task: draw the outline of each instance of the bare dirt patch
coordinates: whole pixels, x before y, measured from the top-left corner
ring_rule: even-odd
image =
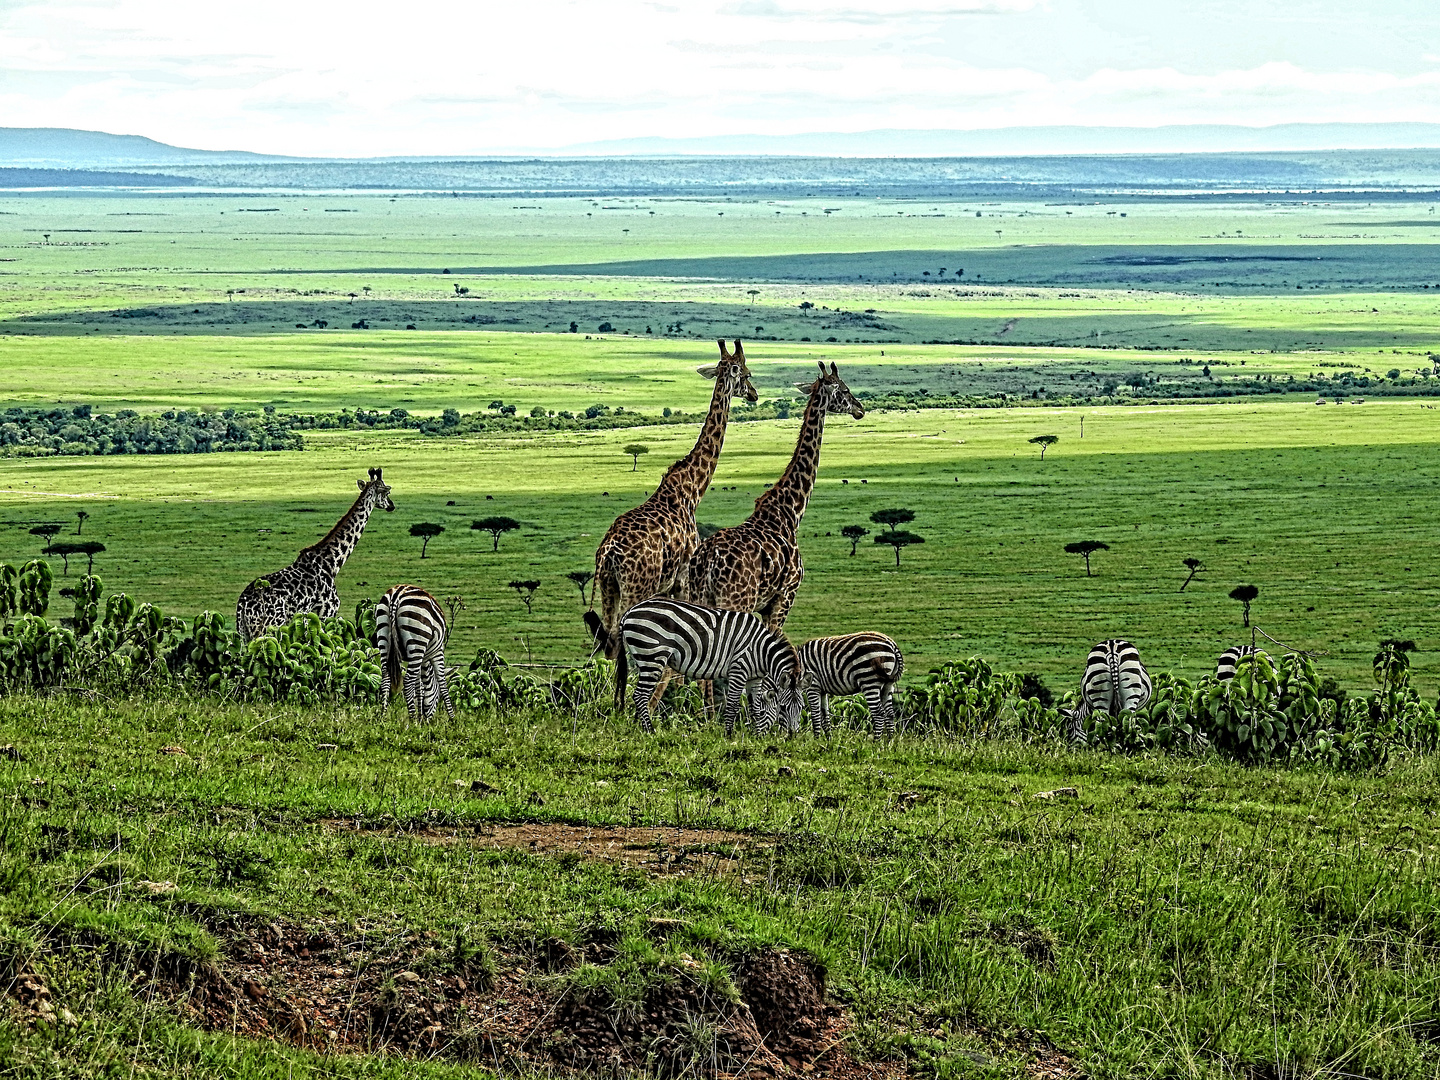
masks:
[[[745,853],[773,847],[772,839],[717,829],[575,825],[550,823],[459,826],[420,826],[358,827],[348,819],[327,819],[321,823],[328,830],[386,839],[407,838],[430,844],[464,844],[487,849],[510,849],[550,855],[576,854],[584,859],[623,865],[655,874],[728,873],[738,870]]]
[[[585,993],[563,975],[547,974],[547,969],[572,967],[583,959],[567,948],[548,954],[507,953],[497,957],[497,969],[417,934],[384,951],[342,941],[333,930],[311,931],[288,923],[229,920],[211,924],[224,946],[221,961],[162,979],[158,987],[190,1021],[208,1029],[282,1041],[323,1052],[394,1053],[475,1062],[509,1073],[537,1071],[629,1073],[755,1080],[798,1076],[845,1080],[896,1080],[904,1074],[904,1062],[861,1063],[848,1052],[849,1018],[840,1007],[825,1002],[823,974],[801,953],[769,949],[748,957],[738,966],[738,1000],[703,977],[703,965],[687,955],[660,976],[638,1005],[619,1006],[600,991]]]

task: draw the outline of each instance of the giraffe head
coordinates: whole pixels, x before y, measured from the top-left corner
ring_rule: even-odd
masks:
[[[356,481],[363,496],[372,509],[377,508],[390,512],[394,511],[395,507],[390,497],[391,487],[382,480],[382,468],[374,467],[368,470],[369,480]]]
[[[758,393],[751,380],[751,376],[744,357],[742,344],[739,340],[735,340],[733,354],[728,351],[724,339],[718,341],[721,358],[717,364],[704,366],[698,369],[699,374],[708,379],[718,379],[725,394],[730,398],[742,397],[753,404],[758,398]]]
[[[826,414],[849,413],[854,419],[862,419],[865,414],[863,406],[840,378],[835,363],[831,363],[828,370],[823,362],[818,362],[819,378],[813,383],[796,383],[796,388],[808,396],[815,398],[817,394],[819,404]]]

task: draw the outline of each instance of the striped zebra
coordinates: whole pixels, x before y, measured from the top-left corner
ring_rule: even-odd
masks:
[[[1080,703],[1076,709],[1066,713],[1069,740],[1082,744],[1086,741],[1083,729],[1084,720],[1094,711],[1104,711],[1113,716],[1125,711],[1143,708],[1149,701],[1152,693],[1152,683],[1135,647],[1126,640],[1110,639],[1096,644],[1089,653],[1080,689]]]
[[[859,632],[848,635],[819,638],[808,641],[799,650],[803,678],[802,682],[814,733],[817,737],[830,733],[829,699],[831,695],[863,694],[870,713],[873,734],[877,739],[895,732],[895,711],[892,694],[904,670],[903,655],[895,642],[887,636],[873,632]]]
[[[655,598],[635,605],[623,616],[620,626],[620,641],[637,674],[631,702],[645,731],[652,732],[651,699],[666,668],[693,679],[725,681],[724,723],[727,738],[732,736],[743,692],[750,698],[752,724],[758,734],[765,734],[777,710],[788,727],[797,726],[802,702],[800,686],[801,668],[797,650],[780,632],[767,629],[756,615],[746,612],[721,611],[666,598]],[[774,698],[775,705],[761,707],[761,693]]]
[[[438,700],[444,703],[448,715],[453,719],[455,710],[449,694],[444,652],[448,629],[441,605],[431,594],[414,585],[396,585],[386,592],[376,606],[376,644],[382,655],[381,711],[388,708],[395,683],[401,681],[408,714],[428,720],[435,714]]]
[[[1218,659],[1216,671],[1216,679],[1223,682],[1232,679],[1235,675],[1242,659],[1249,657],[1264,657],[1267,661],[1271,660],[1268,654],[1254,646],[1241,645],[1232,647],[1223,652]]]

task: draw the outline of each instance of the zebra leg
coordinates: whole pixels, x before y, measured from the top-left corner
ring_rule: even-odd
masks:
[[[390,666],[382,652],[382,683],[380,697],[380,710],[382,714],[388,710],[393,690],[391,679]]]
[[[421,693],[421,671],[422,665],[418,658],[407,663],[403,681],[403,689],[408,715],[413,718],[420,717],[423,705],[420,699]]]
[[[772,726],[773,718],[770,699],[766,697],[766,704],[763,708],[760,703],[762,694],[758,683],[753,687],[747,686],[745,692],[747,700],[752,730],[758,735],[766,735]]]
[[[735,723],[740,711],[741,699],[744,689],[743,680],[735,674],[727,676],[724,704],[724,725],[727,739],[733,737]]]
[[[893,737],[897,732],[897,711],[894,700],[894,684],[889,684],[882,691],[882,704],[885,710],[887,734]]]
[[[631,696],[634,709],[644,731],[653,735],[654,729],[651,717],[650,700],[664,665],[641,665],[637,663],[635,686]]]
[[[442,656],[436,668],[436,681],[439,699],[443,703],[449,718],[453,721],[456,717],[456,711],[448,690],[448,676]]]
[[[873,685],[867,685],[862,692],[871,718],[872,732],[873,738],[882,739],[886,736],[887,718],[882,697],[879,688]]]

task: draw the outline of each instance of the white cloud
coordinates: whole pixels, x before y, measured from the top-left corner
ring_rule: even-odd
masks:
[[[1099,21],[1077,0],[879,0],[834,4],[813,0],[712,0],[676,6],[642,0],[540,0],[416,6],[399,13],[392,5],[335,6],[312,0],[251,0],[239,7],[152,0],[50,0],[46,3],[0,4],[0,115],[5,125],[82,127],[142,134],[185,145],[305,154],[472,153],[650,135],[671,136],[909,127],[959,128],[1057,124],[1272,123],[1312,120],[1440,120],[1440,74],[1417,45],[1405,63],[1374,60],[1394,47],[1365,51],[1367,28],[1387,29],[1381,16],[1349,24],[1345,65],[1304,62],[1231,32],[1219,14],[1186,52],[1185,35],[1138,3]],[[1176,1],[1197,11],[1211,0]]]

